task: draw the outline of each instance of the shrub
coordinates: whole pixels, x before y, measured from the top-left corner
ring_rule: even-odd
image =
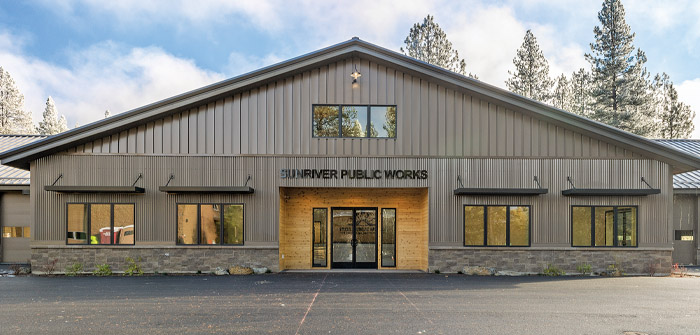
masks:
[[[625,274],[622,269],[619,265],[618,263],[613,263],[608,266],[606,272],[607,275],[617,277],[621,276]]]
[[[66,266],[65,273],[68,276],[75,276],[79,274],[83,271],[83,267],[82,263],[75,263],[71,265],[67,267]]]
[[[111,267],[107,264],[99,264],[93,272],[93,275],[98,276],[108,276],[112,275],[112,272]]]
[[[549,264],[544,268],[543,273],[543,275],[548,276],[561,276],[566,274],[563,270],[551,264]]]
[[[21,275],[22,273],[22,268],[20,264],[11,264],[9,268],[12,270],[14,275]]]
[[[434,272],[436,274],[440,274],[440,270],[439,269],[435,269]]]
[[[130,257],[126,257],[127,267],[127,268],[124,273],[125,276],[139,276],[143,275],[143,271],[141,266],[140,263],[142,259],[140,256],[137,261]]]
[[[577,267],[577,271],[583,275],[587,275],[591,273],[591,265],[586,263],[582,263],[584,264],[579,264]]]
[[[45,267],[45,272],[47,275],[51,275],[54,273],[58,259],[54,259],[50,261],[49,261]]]
[[[649,275],[653,277],[658,271],[659,269],[659,265],[653,262],[649,262],[646,266],[646,271]]]

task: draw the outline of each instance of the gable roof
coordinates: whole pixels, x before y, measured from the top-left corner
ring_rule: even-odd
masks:
[[[671,164],[673,173],[677,173],[700,169],[700,157],[686,153],[654,141],[573,114],[524,97],[500,88],[461,75],[361,40],[355,37],[347,41],[273,65],[122,113],[0,154],[0,160],[5,164],[27,170],[32,160],[71,148],[86,142],[101,138],[108,134],[118,132],[165,116],[282,78],[311,69],[320,65],[350,57],[362,57],[378,63],[387,65],[419,77],[439,82],[447,87],[464,90],[483,99],[499,103],[513,110],[528,113],[548,122],[577,131],[591,137],[601,139],[638,153],[645,157],[659,160]]]
[[[0,165],[0,186],[4,187],[21,185],[22,186],[27,186],[30,182],[30,175],[29,171],[5,165]],[[0,135],[0,153],[29,143],[46,138],[46,136],[40,135]]]
[[[673,187],[675,190],[694,191],[700,190],[700,170],[693,171],[677,174],[673,176]],[[658,139],[657,142],[670,146],[691,154],[698,156],[700,156],[700,140],[690,139]]]

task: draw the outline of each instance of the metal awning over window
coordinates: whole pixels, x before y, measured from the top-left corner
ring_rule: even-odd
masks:
[[[172,194],[195,193],[208,193],[231,194],[250,194],[254,193],[254,189],[247,185],[251,178],[249,175],[245,183],[243,186],[169,186],[170,182],[176,177],[172,173],[164,186],[159,186],[159,191]]]
[[[135,186],[68,186],[56,186],[48,185],[44,186],[44,190],[49,191],[63,193],[145,193],[145,189],[141,187]]]
[[[662,190],[653,188],[646,181],[642,176],[641,181],[650,188],[610,188],[606,189],[594,188],[575,188],[573,182],[569,176],[567,179],[572,188],[560,191],[563,196],[646,196],[656,194],[660,194]]]
[[[536,188],[465,188],[461,181],[461,177],[458,175],[457,180],[460,187],[454,190],[454,195],[479,196],[537,196],[549,193],[547,188],[542,188],[540,184],[537,176],[533,176],[533,180],[538,187]]]
[[[658,189],[584,189],[572,188],[572,189],[561,190],[562,195],[567,196],[644,196],[656,194],[660,194],[662,190]]]
[[[145,188],[137,186],[135,186],[138,180],[142,178],[142,174],[139,174],[137,178],[131,186],[104,186],[82,185],[54,185],[63,177],[62,173],[51,185],[45,185],[43,190],[61,193],[102,193],[141,194],[145,193]]]
[[[534,196],[546,194],[548,193],[548,189],[544,188],[458,188],[454,190],[454,195],[494,196],[497,195],[508,196],[506,195],[527,196]]]
[[[254,193],[254,188],[247,186],[160,186],[158,190],[162,192],[173,193],[216,193],[239,194],[250,194]]]

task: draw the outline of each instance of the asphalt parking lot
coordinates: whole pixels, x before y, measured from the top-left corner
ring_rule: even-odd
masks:
[[[580,277],[473,277],[461,275],[359,273],[285,273],[251,276],[156,276],[134,277],[0,277],[0,334],[125,334],[232,333],[255,334],[508,334],[623,334],[627,331],[655,334],[700,334],[700,277],[674,278],[626,277],[622,278]]]

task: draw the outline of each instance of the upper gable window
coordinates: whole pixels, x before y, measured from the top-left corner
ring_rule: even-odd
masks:
[[[396,138],[396,105],[313,105],[313,137],[322,138]]]

